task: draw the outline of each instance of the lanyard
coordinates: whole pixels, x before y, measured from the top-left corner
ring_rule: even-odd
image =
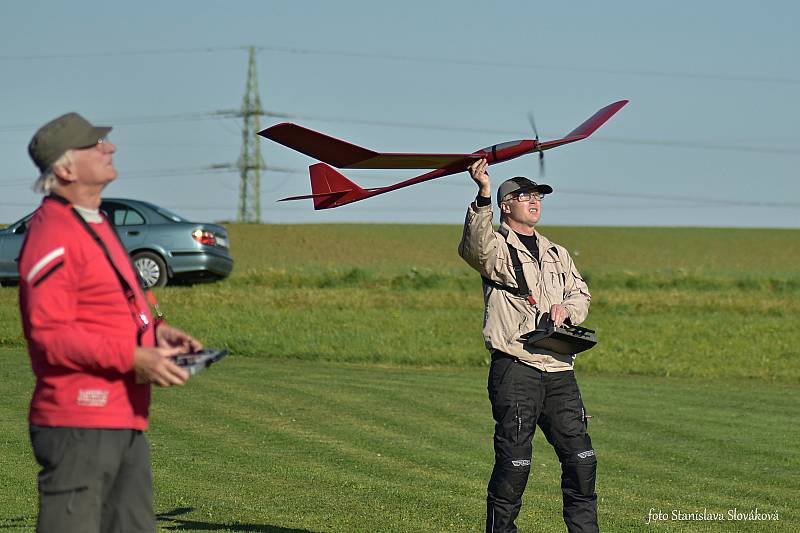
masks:
[[[48,197],[69,207],[74,216],[102,250],[106,258],[116,275],[129,305],[132,315],[137,326],[137,345],[141,346],[143,336],[150,324],[146,314],[138,308],[135,301],[136,293],[134,289],[120,271],[113,259],[107,247],[101,238],[76,209],[65,198],[52,194]],[[157,313],[154,322],[155,327],[164,321],[164,317],[153,294],[150,290],[144,290],[142,286],[142,280],[136,269],[131,263],[131,267],[139,280],[140,286],[145,293],[147,301]],[[124,251],[124,246],[116,233],[112,228],[114,234]],[[110,224],[102,213],[103,220]]]

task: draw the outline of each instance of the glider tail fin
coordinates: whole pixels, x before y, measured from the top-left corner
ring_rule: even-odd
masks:
[[[362,188],[328,165],[323,163],[319,163],[309,166],[313,201],[315,210],[337,207],[368,196],[369,192]]]

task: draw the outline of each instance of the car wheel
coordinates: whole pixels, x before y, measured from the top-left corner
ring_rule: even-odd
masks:
[[[145,288],[158,287],[163,287],[168,281],[167,269],[164,261],[159,255],[152,252],[138,252],[133,257],[133,262],[144,282]]]

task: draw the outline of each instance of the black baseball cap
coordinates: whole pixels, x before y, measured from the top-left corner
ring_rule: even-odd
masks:
[[[503,198],[512,193],[518,193],[522,192],[535,191],[543,195],[552,193],[553,191],[552,187],[546,184],[538,184],[525,177],[518,176],[507,180],[500,185],[497,192],[497,202],[499,206]]]
[[[71,112],[63,115],[49,122],[43,126],[35,133],[28,146],[29,155],[41,172],[45,171],[65,153],[71,149],[87,148],[93,146],[110,132],[112,128],[94,126],[78,113]]]

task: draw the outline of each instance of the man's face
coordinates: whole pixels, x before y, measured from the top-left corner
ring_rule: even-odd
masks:
[[[105,140],[101,140],[93,146],[86,148],[73,150],[73,161],[72,170],[74,174],[75,181],[83,185],[104,187],[116,178],[117,172],[113,164],[112,155],[116,149],[115,145]]]
[[[518,224],[530,227],[534,226],[539,222],[541,214],[541,197],[536,191],[509,194],[503,202],[504,207],[503,210],[506,218]]]

